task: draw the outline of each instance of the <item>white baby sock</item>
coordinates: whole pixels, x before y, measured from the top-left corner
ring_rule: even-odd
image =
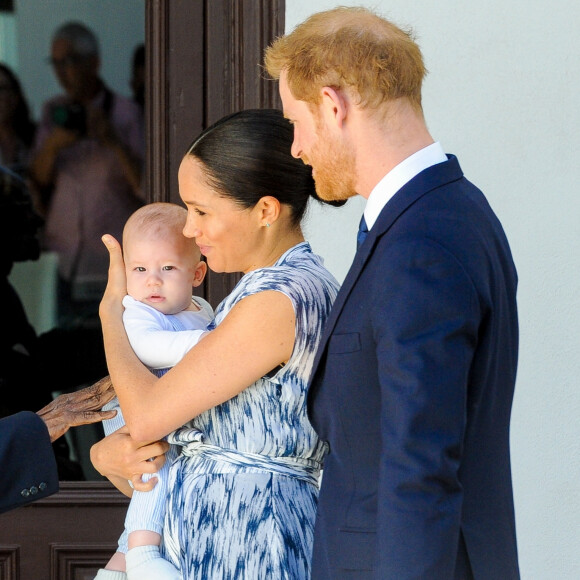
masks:
[[[126,554],[126,560],[127,576],[128,580],[181,580],[181,575],[177,569],[168,561],[162,558],[159,547],[155,546],[141,546],[130,549]]]
[[[95,576],[94,580],[127,580],[127,576],[125,572],[115,571],[111,570],[99,569],[97,576]]]

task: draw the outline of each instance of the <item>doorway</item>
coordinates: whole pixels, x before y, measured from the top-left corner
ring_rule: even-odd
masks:
[[[145,0],[146,90],[146,133],[147,137],[146,184],[149,201],[177,201],[177,167],[188,144],[201,130],[225,114],[248,108],[280,107],[275,84],[264,79],[260,67],[264,48],[276,37],[284,32],[285,0]],[[0,516],[0,578],[7,580],[90,580],[106,562],[114,550],[122,528],[128,500],[107,481],[61,482],[61,491],[54,496]],[[200,293],[215,307],[233,288],[239,277],[233,274],[209,274]]]

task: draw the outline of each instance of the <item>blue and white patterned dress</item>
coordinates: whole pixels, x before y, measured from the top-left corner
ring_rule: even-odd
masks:
[[[322,330],[339,287],[333,276],[324,268],[321,258],[313,254],[308,243],[304,242],[290,249],[271,267],[256,270],[244,275],[232,292],[218,307],[213,325],[219,325],[236,303],[245,297],[266,290],[280,291],[292,300],[296,317],[296,339],[293,353],[289,361],[270,378],[263,377],[230,400],[199,415],[187,426],[176,431],[170,441],[183,446],[182,453],[170,468],[168,505],[163,535],[165,556],[182,572],[184,580],[220,580],[249,579],[299,580],[309,578],[314,524],[318,494],[318,477],[326,446],[318,438],[307,417],[306,405],[307,383]]]

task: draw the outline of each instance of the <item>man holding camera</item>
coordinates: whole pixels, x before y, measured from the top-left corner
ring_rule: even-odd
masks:
[[[35,153],[31,166],[31,175],[45,213],[44,248],[56,252],[59,258],[59,325],[69,327],[90,326],[98,321],[98,304],[106,283],[108,258],[99,238],[106,232],[120,237],[125,220],[143,203],[144,196],[141,186],[142,165],[144,156],[144,136],[142,116],[137,105],[129,99],[112,92],[99,77],[100,55],[98,40],[93,32],[81,23],[70,22],[57,29],[52,38],[50,63],[65,93],[51,99],[45,104],[36,140]]]

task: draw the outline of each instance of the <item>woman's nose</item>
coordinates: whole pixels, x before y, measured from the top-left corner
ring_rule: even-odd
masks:
[[[188,238],[195,238],[199,236],[201,232],[199,228],[190,217],[186,222],[186,223],[183,229],[183,235]]]

